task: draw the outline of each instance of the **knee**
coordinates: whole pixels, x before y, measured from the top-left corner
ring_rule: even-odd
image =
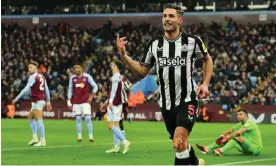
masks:
[[[82,121],[82,117],[80,116],[76,116],[76,120],[78,123]]]
[[[114,125],[115,124],[108,124],[108,129],[111,130],[113,129]]]
[[[182,152],[188,149],[188,139],[187,141],[188,136],[188,132],[185,128],[181,127],[177,127],[175,131],[174,137],[173,140],[173,146],[176,152]]]

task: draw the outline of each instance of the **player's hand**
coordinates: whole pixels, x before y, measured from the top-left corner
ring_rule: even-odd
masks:
[[[67,100],[67,105],[70,110],[72,110],[72,104],[70,100]]]
[[[16,100],[12,100],[12,105],[15,105],[16,104]]]
[[[117,46],[118,50],[121,55],[125,55],[126,51],[125,52],[125,47],[128,42],[129,41],[125,41],[126,37],[124,37],[120,38],[118,33],[117,35]]]
[[[105,112],[106,108],[107,108],[107,104],[103,104],[100,109],[101,112]]]
[[[110,110],[111,112],[112,110],[113,104],[111,103],[110,102],[108,106]]]
[[[208,87],[206,84],[203,84],[199,86],[198,89],[198,95],[201,99],[206,98],[207,98],[209,94]]]
[[[47,103],[46,107],[47,111],[51,111],[52,109],[51,103]]]
[[[216,144],[221,145],[222,144],[222,140],[223,140],[225,136],[223,135],[222,135],[216,140]]]
[[[227,142],[229,142],[227,141],[231,138],[229,136],[225,136],[221,141],[221,144],[225,144]]]
[[[91,103],[93,99],[93,95],[90,95],[88,99],[88,103]]]

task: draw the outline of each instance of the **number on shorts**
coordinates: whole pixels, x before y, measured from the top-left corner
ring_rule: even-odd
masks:
[[[195,113],[195,106],[193,105],[188,105],[188,112],[190,115],[194,115]]]
[[[44,89],[44,80],[41,76],[40,79],[40,84],[39,88],[42,92]]]

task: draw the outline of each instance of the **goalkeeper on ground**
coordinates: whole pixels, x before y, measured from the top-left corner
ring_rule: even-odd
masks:
[[[237,113],[237,118],[239,122],[239,123],[235,125],[230,129],[222,134],[216,141],[216,142],[211,144],[207,146],[203,146],[196,144],[197,148],[204,154],[206,154],[209,152],[213,152],[218,155],[221,156],[226,152],[235,147],[240,152],[245,153],[243,154],[259,155],[261,152],[263,148],[262,144],[262,140],[260,131],[256,123],[248,119],[248,115],[247,111],[241,109]]]

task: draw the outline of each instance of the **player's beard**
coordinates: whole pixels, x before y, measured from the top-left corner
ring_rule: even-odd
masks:
[[[168,33],[172,33],[176,32],[177,28],[175,25],[171,25],[171,28],[165,29],[167,28],[163,27],[164,31]],[[165,26],[165,25],[164,24],[164,26]]]

